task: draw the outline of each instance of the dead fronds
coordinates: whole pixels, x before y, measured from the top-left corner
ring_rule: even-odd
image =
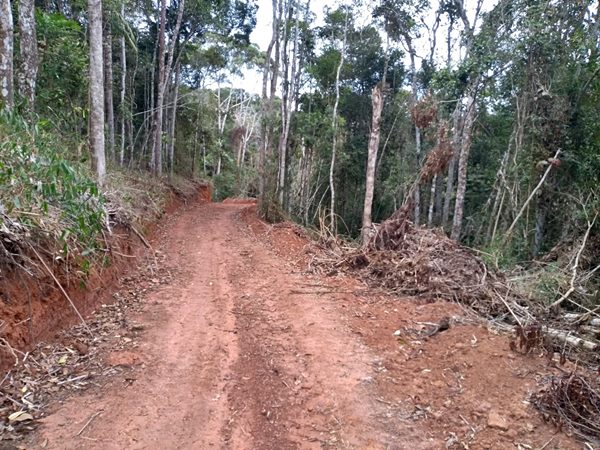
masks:
[[[449,133],[449,123],[445,121],[440,123],[438,130],[438,136],[436,146],[430,151],[422,168],[419,180],[421,184],[429,182],[436,175],[443,174],[447,168],[453,155],[453,149]]]
[[[411,117],[416,126],[422,129],[426,128],[433,123],[436,119],[438,110],[437,105],[435,101],[432,96],[428,95],[420,101],[415,104],[411,110]]]

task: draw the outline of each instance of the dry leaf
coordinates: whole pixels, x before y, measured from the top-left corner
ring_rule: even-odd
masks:
[[[33,420],[33,416],[30,414],[24,411],[20,411],[12,414],[8,416],[9,423],[10,422],[21,422],[29,420]]]

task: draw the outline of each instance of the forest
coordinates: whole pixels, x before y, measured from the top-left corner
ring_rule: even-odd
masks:
[[[306,227],[366,244],[384,220],[403,207],[415,225],[442,230],[452,239],[475,249],[497,268],[542,267],[541,289],[558,299],[566,284],[589,306],[598,304],[598,291],[592,285],[600,263],[598,234],[600,154],[598,37],[598,10],[595,2],[575,1],[500,0],[495,4],[479,1],[382,0],[378,2],[342,1],[316,12],[309,0],[275,0],[261,3],[239,0],[192,0],[137,2],[48,0],[43,2],[1,0],[0,29],[1,181],[0,206],[4,228],[27,229],[85,255],[96,253],[97,239],[108,214],[105,202],[108,191],[123,198],[118,182],[134,174],[144,180],[204,179],[214,184],[214,198],[257,197],[261,215],[270,222],[290,218]],[[270,11],[270,40],[265,50],[250,41],[259,7]],[[261,89],[245,90],[243,78],[251,72],[261,79]],[[7,238],[2,259],[12,260],[11,241]]]
[[[166,254],[155,251],[143,235],[166,209],[170,193],[186,200],[200,185],[209,187],[213,201],[256,201],[261,223],[278,224],[318,243],[309,265],[316,274],[356,273],[368,287],[382,287],[400,298],[429,298],[458,303],[516,333],[510,345],[528,354],[548,336],[554,340],[546,352],[597,369],[600,328],[600,15],[598,2],[586,0],[338,0],[328,3],[308,0],[0,0],[0,307],[13,308],[12,293],[29,296],[28,312],[0,318],[0,351],[17,356],[1,333],[8,324],[25,347],[36,342],[31,292],[20,287],[33,286],[41,300],[51,288],[63,295],[88,327],[69,296],[75,286],[85,286],[120,258],[136,258],[116,236],[125,230],[141,240],[156,264]],[[600,438],[600,389],[585,391],[590,385],[571,377],[562,379],[586,411],[595,408],[580,436]],[[202,224],[232,231],[232,219],[219,204]],[[151,265],[147,276],[155,286],[163,282]],[[449,322],[440,321],[433,334],[449,329]],[[201,252],[215,251],[198,239]],[[28,322],[28,335],[17,327]]]
[[[443,228],[452,238],[497,256],[504,265],[530,261],[576,243],[595,219],[598,208],[597,180],[600,173],[596,96],[599,88],[597,7],[594,2],[500,1],[493,5],[455,0],[430,3],[424,0],[338,3],[323,10],[318,26],[309,1],[279,0],[259,6],[272,9],[272,36],[266,52],[249,40],[256,21],[257,5],[253,1],[124,2],[2,1],[0,68],[2,119],[2,211],[13,218],[56,195],[67,209],[71,189],[87,190],[83,179],[102,187],[107,171],[147,171],[155,176],[203,178],[213,181],[216,198],[259,196],[263,214],[272,220],[287,216],[309,227],[327,226],[335,234],[358,238],[410,200],[414,223]],[[42,180],[36,189],[28,171],[45,169],[29,159],[33,148],[54,163],[57,178],[63,170],[76,174],[78,185],[53,188]],[[262,93],[248,92],[230,81],[250,71],[261,74]],[[414,184],[430,153],[440,156],[436,172]]]

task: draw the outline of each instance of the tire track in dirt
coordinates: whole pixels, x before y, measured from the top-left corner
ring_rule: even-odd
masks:
[[[167,250],[171,264],[182,267],[188,278],[177,284],[166,287],[148,297],[146,311],[136,321],[142,323],[147,331],[139,347],[139,359],[144,362],[142,369],[134,372],[135,379],[130,386],[122,380],[113,380],[104,388],[69,400],[54,413],[45,419],[38,441],[48,443],[47,448],[135,449],[150,448],[218,448],[228,435],[221,432],[229,414],[226,394],[229,367],[237,357],[237,338],[232,331],[236,320],[231,313],[232,308],[230,286],[224,282],[229,252],[225,245],[222,215],[212,213],[209,206],[200,206],[184,213],[169,231]],[[100,413],[79,437],[77,433],[91,416]]]
[[[47,448],[134,449],[174,448],[189,449],[221,448],[233,449],[354,448],[368,449],[403,448],[392,444],[399,438],[380,426],[376,417],[384,412],[370,394],[376,357],[348,331],[336,315],[334,305],[336,295],[314,280],[298,273],[246,233],[238,215],[243,206],[215,204],[193,207],[173,221],[162,244],[169,264],[175,265],[184,275],[178,281],[150,295],[142,314],[134,319],[146,329],[131,364],[141,360],[141,367],[135,368],[127,379],[113,379],[100,388],[69,399],[45,419],[36,440]],[[77,434],[93,416],[84,433]]]
[[[53,407],[33,442],[51,449],[192,449],[261,450],[311,449],[419,450],[446,448],[448,439],[466,420],[467,434],[475,420],[486,420],[468,410],[454,417],[444,417],[456,408],[448,403],[486,398],[486,386],[475,386],[475,392],[449,392],[446,366],[465,352],[463,331],[449,330],[447,336],[459,338],[452,348],[424,344],[411,353],[393,337],[394,330],[402,323],[412,326],[417,306],[389,300],[375,301],[355,292],[357,283],[308,275],[271,250],[266,242],[253,233],[241,215],[244,206],[233,204],[211,204],[191,207],[172,219],[161,244],[168,265],[177,266],[178,280],[149,295],[142,313],[132,318],[145,329],[133,355],[116,355],[121,364],[132,365],[132,369],[101,383],[106,383]],[[528,438],[521,434],[495,430],[484,424],[475,430],[488,442],[503,442],[471,448],[506,448],[507,442]],[[472,327],[491,353],[496,347],[483,332]],[[491,383],[499,377],[516,380],[507,367],[499,375],[489,371]],[[549,432],[538,420],[532,429],[545,430],[535,440],[547,440]],[[526,385],[511,391],[511,397],[521,401]],[[461,373],[474,365],[462,360],[454,364]],[[471,346],[472,358],[493,357]],[[442,312],[448,305],[433,305]]]

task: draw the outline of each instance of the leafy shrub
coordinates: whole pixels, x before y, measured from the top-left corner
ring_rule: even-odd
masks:
[[[83,169],[69,161],[67,152],[58,144],[59,140],[51,133],[35,127],[30,129],[19,119],[5,115],[0,118],[0,212],[23,225],[30,231],[40,232],[46,237],[63,244],[63,249],[68,251],[70,246],[84,248],[84,255],[96,248],[96,236],[101,232],[105,218],[102,198],[96,185]]]

